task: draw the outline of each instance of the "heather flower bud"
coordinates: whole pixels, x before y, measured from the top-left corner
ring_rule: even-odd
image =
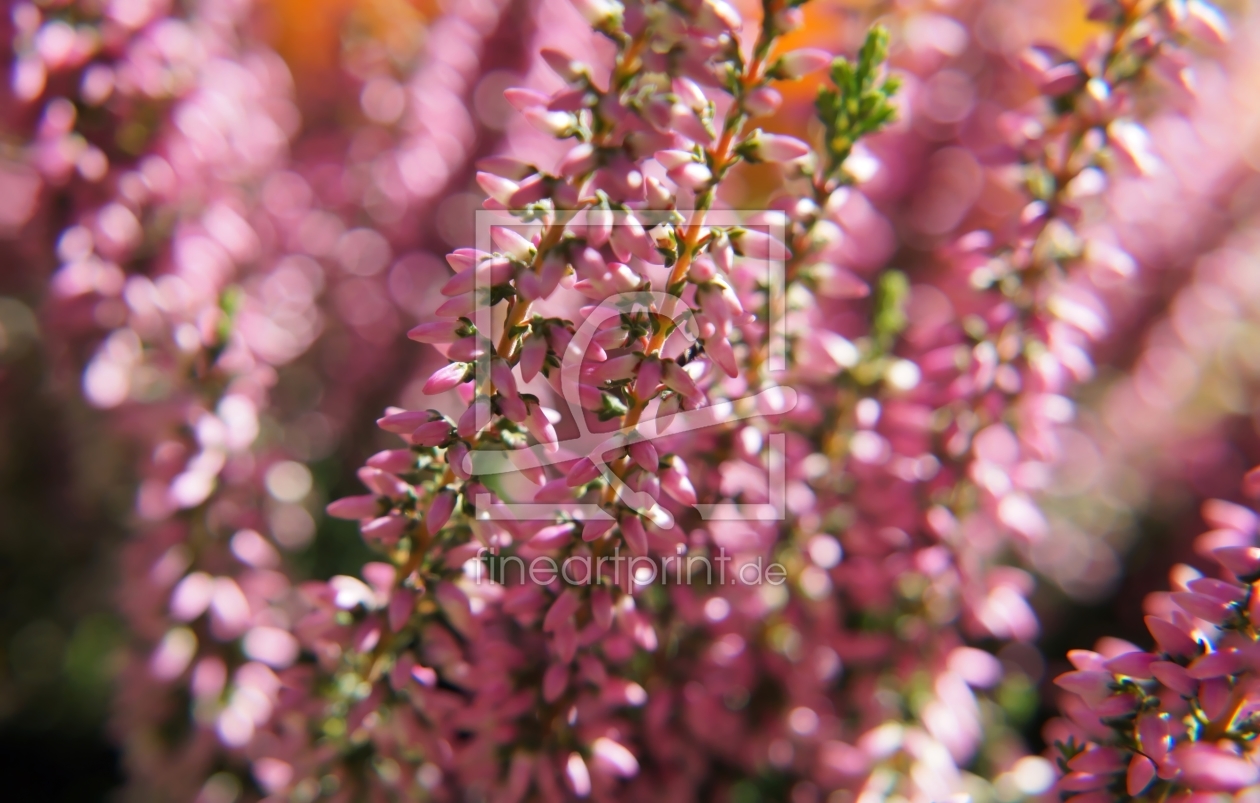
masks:
[[[472,478],[468,468],[465,464],[465,460],[469,453],[469,446],[461,441],[450,446],[447,451],[447,462],[454,474],[461,479],[467,480]]]
[[[736,229],[729,233],[730,241],[734,248],[740,255],[755,259],[783,259],[786,253],[786,245],[762,231],[743,229]]]
[[[546,94],[539,91],[526,88],[509,88],[504,91],[504,98],[519,112],[524,113],[529,110],[544,107],[549,103],[550,97]]]
[[[642,440],[636,440],[627,445],[627,450],[633,460],[647,472],[656,472],[659,468],[659,459],[655,448],[650,441]]]
[[[602,537],[610,531],[616,523],[613,519],[592,519],[584,523],[582,533],[583,540],[588,542],[597,540]]]
[[[598,153],[591,143],[582,143],[575,146],[562,160],[559,166],[559,174],[567,178],[573,178],[593,171],[598,165]]]
[[[562,696],[569,683],[569,667],[564,664],[552,664],[544,674],[542,687],[543,699],[549,703],[553,703]]]
[[[404,411],[395,409],[392,413],[388,411],[387,415],[377,420],[377,426],[388,432],[396,434],[407,434],[413,431],[416,427],[433,421],[435,417],[432,411]]]
[[[619,521],[620,528],[628,548],[633,555],[644,556],[648,554],[648,545],[646,532],[642,521],[637,514],[625,513]]]
[[[704,284],[713,280],[717,275],[717,270],[713,260],[706,256],[702,256],[694,259],[688,271],[688,277],[693,283],[700,284]]]
[[[548,345],[545,335],[535,331],[525,338],[519,362],[522,376],[525,382],[530,382],[539,374],[545,363],[548,353]]]
[[[639,402],[644,402],[652,398],[656,393],[661,382],[664,370],[660,360],[653,357],[643,359],[638,368],[633,387],[634,396]]]
[[[461,438],[469,439],[476,435],[489,421],[491,414],[491,400],[485,396],[479,396],[465,411],[460,417],[457,424],[457,432]]]
[[[477,335],[471,335],[455,341],[447,351],[447,358],[453,361],[467,363],[474,363],[489,352],[489,343],[483,338]]]
[[[553,424],[548,415],[548,410],[537,404],[529,405],[529,411],[525,419],[524,423],[528,431],[544,446],[547,453],[555,453],[558,449],[558,437]]]
[[[551,136],[562,138],[570,136],[575,127],[576,121],[572,114],[561,112],[552,112],[536,107],[531,107],[524,110],[523,115],[534,127]]]
[[[685,465],[680,458],[674,457],[665,467],[660,476],[661,487],[668,495],[684,505],[693,506],[697,503],[697,494],[687,474]]]
[[[569,543],[572,539],[573,525],[569,523],[546,526],[529,539],[530,547],[549,550],[559,548]]]
[[[426,395],[435,395],[447,391],[467,381],[471,372],[471,364],[456,362],[447,365],[434,372],[425,383],[422,389]]]
[[[601,382],[612,382],[623,381],[634,376],[637,367],[642,357],[635,353],[631,353],[618,356],[597,364],[591,370],[589,376],[593,380]]]
[[[611,774],[623,778],[631,778],[638,774],[639,765],[633,754],[621,744],[606,737],[598,737],[592,745],[592,752],[593,758],[597,765],[602,766]]]
[[[441,344],[452,343],[459,337],[458,333],[462,325],[459,321],[434,321],[421,324],[408,331],[407,336],[411,339],[421,343],[432,344]]]
[[[674,362],[665,362],[663,380],[666,386],[680,395],[695,406],[701,406],[704,401],[704,396],[699,390],[692,379],[681,366]]]
[[[1212,554],[1223,566],[1244,582],[1251,583],[1260,578],[1260,548],[1238,546],[1236,547],[1225,547],[1214,550]]]
[[[810,153],[810,147],[800,140],[789,136],[765,133],[757,129],[739,146],[739,152],[752,162],[786,163],[800,159]]]
[[[600,471],[589,458],[584,457],[577,460],[569,470],[566,479],[569,487],[576,487],[588,484],[600,476]]]
[[[371,543],[378,543],[388,547],[396,544],[405,530],[408,521],[405,517],[397,515],[389,515],[376,518],[362,525],[361,530],[363,537]]]
[[[495,246],[510,257],[519,261],[528,263],[532,261],[535,250],[531,242],[514,230],[506,227],[497,226],[491,228],[491,237]]]
[[[519,185],[512,180],[486,172],[477,172],[476,179],[478,184],[487,195],[505,206],[509,205],[513,194],[519,189]]]
[[[827,51],[816,48],[801,48],[787,53],[780,57],[770,69],[770,74],[778,78],[789,79],[796,79],[825,68],[830,65],[833,57]]]
[[[327,514],[335,518],[352,520],[361,519],[368,519],[377,517],[381,510],[376,496],[371,495],[345,497],[334,501],[326,507]]]
[[[460,271],[442,286],[442,296],[459,296],[475,290],[506,284],[511,280],[515,270],[514,264],[502,257],[492,257],[480,262],[474,267]]]
[[[573,0],[574,6],[588,23],[596,29],[604,29],[610,26],[619,26],[623,8],[622,4],[616,0]]]
[[[783,102],[783,97],[778,91],[771,87],[760,87],[748,93],[744,100],[744,108],[754,117],[768,117],[777,113]]]
[[[471,292],[454,297],[439,305],[434,314],[440,318],[468,318],[472,316],[478,307],[477,300],[474,293]]]
[[[455,506],[455,494],[448,490],[444,490],[434,495],[425,515],[425,525],[432,536],[442,529],[449,520]]]
[[[574,83],[584,78],[588,73],[587,67],[567,54],[551,48],[543,48],[540,54],[546,64],[560,77],[567,83]]]
[[[442,419],[422,424],[411,433],[410,441],[416,445],[426,447],[434,447],[443,445],[451,438],[454,433],[453,429],[448,421]]]

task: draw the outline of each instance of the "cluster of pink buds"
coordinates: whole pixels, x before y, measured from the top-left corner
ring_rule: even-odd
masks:
[[[1068,693],[1059,705],[1065,716],[1050,725],[1063,775],[1056,786],[1065,799],[1096,802],[1127,799],[1189,800],[1239,794],[1260,784],[1260,768],[1253,755],[1260,701],[1260,649],[1257,644],[1255,583],[1260,577],[1260,549],[1254,546],[1259,518],[1251,509],[1223,500],[1211,500],[1203,505],[1203,517],[1213,529],[1196,539],[1195,551],[1210,556],[1219,565],[1215,576],[1207,576],[1181,563],[1171,573],[1172,591],[1151,594],[1145,601],[1146,623],[1155,646],[1149,652],[1121,639],[1104,638],[1094,650],[1073,650],[1068,656],[1076,670],[1060,676],[1054,682]],[[1244,480],[1244,489],[1253,499],[1260,496],[1260,470],[1252,470]]]
[[[1001,682],[1001,664],[966,639],[1029,640],[1037,634],[1029,574],[1004,563],[1047,533],[1034,496],[1056,451],[1054,431],[1073,411],[1066,393],[1090,373],[1089,346],[1106,331],[1092,279],[1099,259],[1123,273],[1125,254],[1077,235],[1072,225],[1105,184],[1104,161],[1149,168],[1128,95],[1139,77],[1182,61],[1175,44],[1209,14],[1120,6],[1095,12],[1109,27],[1079,62],[1041,50],[1021,62],[1041,95],[998,120],[1029,201],[993,224],[1012,239],[937,227],[939,273],[915,281],[888,269],[890,230],[858,181],[878,158],[859,141],[892,121],[896,80],[882,76],[886,39],[872,34],[855,62],[836,61],[818,101],[822,147],[753,127],[782,102],[775,84],[829,64],[819,51],[775,52],[775,39],[801,19],[796,5],[768,1],[760,30],[719,0],[680,7],[579,3],[589,24],[616,44],[616,58],[601,70],[556,50],[541,55],[566,86],[559,91],[509,90],[507,99],[540,131],[574,143],[549,169],[517,158],[488,159],[478,181],[490,197],[478,247],[454,251],[443,305],[410,335],[448,357],[423,386],[435,406],[423,411],[392,409],[377,423],[411,445],[375,455],[361,475],[370,493],[334,502],[330,514],[360,521],[365,538],[389,558],[323,593],[311,649],[340,659],[331,722],[372,711],[384,721],[411,722],[419,709],[435,740],[409,759],[427,779],[508,800],[568,794],[692,799],[706,784],[729,790],[771,769],[808,799],[826,790],[931,801],[964,790],[962,768],[981,746],[983,724],[976,692]],[[720,203],[722,182],[739,162],[777,164],[784,187],[768,211],[734,221]],[[733,573],[779,561],[779,583],[669,583],[675,568],[726,559]],[[890,683],[926,672],[930,687],[913,706]],[[403,761],[395,744],[363,729],[393,767]],[[924,63],[923,85],[948,72],[939,61]],[[532,575],[540,560],[573,572]]]

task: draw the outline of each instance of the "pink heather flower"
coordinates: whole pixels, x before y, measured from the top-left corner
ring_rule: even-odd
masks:
[[[828,67],[834,57],[826,51],[816,48],[801,48],[784,54],[777,59],[774,69],[786,79],[795,79]]]

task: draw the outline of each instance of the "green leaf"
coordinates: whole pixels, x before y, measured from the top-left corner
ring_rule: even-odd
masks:
[[[836,179],[846,184],[852,182],[843,167],[853,148],[862,137],[878,131],[895,119],[896,110],[891,101],[900,86],[900,80],[885,73],[888,49],[888,34],[886,29],[877,25],[870,29],[854,63],[843,57],[836,57],[829,72],[833,86],[820,88],[816,102],[817,113],[825,129],[824,145],[828,159],[824,172],[825,179]]]

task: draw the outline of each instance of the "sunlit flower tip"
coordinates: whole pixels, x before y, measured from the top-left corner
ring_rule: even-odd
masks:
[[[1121,156],[1141,175],[1148,176],[1157,174],[1162,164],[1155,152],[1147,131],[1137,121],[1117,119],[1111,122],[1107,128],[1109,143],[1115,152]]]
[[[701,110],[707,107],[708,101],[703,91],[697,83],[691,79],[684,76],[679,76],[672,79],[671,87],[673,92],[683,104],[695,110]]]
[[[669,180],[683,189],[696,189],[713,181],[713,175],[706,166],[693,161],[668,171]]]
[[[350,610],[361,605],[370,610],[375,608],[377,601],[375,592],[360,579],[347,575],[338,575],[331,578],[328,583],[334,593],[333,603],[337,607],[344,610]]]
[[[664,370],[661,361],[654,357],[643,359],[638,368],[633,387],[634,396],[640,402],[645,402],[655,396],[660,385]]]
[[[627,546],[631,553],[638,556],[647,555],[648,551],[647,535],[642,521],[637,514],[628,513],[623,515],[619,522],[621,531]]]
[[[697,163],[695,154],[689,151],[681,150],[662,150],[656,152],[653,158],[664,167],[667,171],[687,165]]]
[[[477,183],[487,195],[505,205],[509,205],[512,195],[520,188],[517,183],[509,179],[486,172],[477,172],[476,177]]]
[[[599,29],[607,24],[613,23],[621,17],[623,10],[622,4],[616,0],[573,0],[573,5],[590,25]]]
[[[741,150],[751,161],[758,162],[784,163],[798,160],[810,153],[810,147],[801,140],[785,135],[770,134],[757,130],[744,142]]]
[[[744,229],[738,229],[729,235],[732,245],[739,254],[754,259],[784,259],[786,252],[786,247],[782,242],[763,231]]]
[[[597,765],[602,765],[605,770],[619,777],[626,778],[634,777],[639,772],[639,763],[632,753],[621,744],[606,737],[598,737],[592,745],[592,755]]]
[[[411,432],[410,440],[413,444],[425,447],[434,447],[443,445],[449,440],[453,433],[453,427],[444,419],[424,423]]]
[[[1216,8],[1204,0],[1188,0],[1185,4],[1185,14],[1181,24],[1182,31],[1190,37],[1209,45],[1219,46],[1228,42],[1230,38],[1230,25],[1222,13]]]
[[[744,108],[754,117],[764,117],[774,115],[782,105],[783,99],[781,93],[771,87],[760,87],[748,93],[744,100]]]
[[[423,393],[430,395],[440,394],[453,388],[467,381],[470,365],[460,362],[447,364],[433,373],[425,383],[422,388]]]
[[[1212,553],[1218,562],[1240,579],[1246,582],[1253,582],[1260,577],[1260,548],[1236,546],[1238,547],[1224,547],[1216,549]]]
[[[341,498],[330,503],[326,508],[327,514],[335,518],[351,520],[371,519],[377,517],[381,511],[376,496],[372,495],[360,495]]]
[[[509,228],[496,226],[491,228],[491,236],[495,246],[505,254],[521,262],[528,262],[532,261],[535,251],[533,244],[519,233]]]
[[[827,51],[817,48],[801,48],[787,53],[780,57],[772,69],[774,74],[785,79],[796,79],[825,68],[831,63],[833,56]]]
[[[593,462],[588,458],[584,457],[577,460],[569,470],[566,479],[569,487],[576,487],[584,485],[591,482],[600,476],[600,471]]]
[[[489,423],[492,410],[490,397],[478,396],[473,403],[461,415],[457,423],[457,431],[460,437],[466,439],[472,438],[485,426]]]
[[[397,434],[407,434],[413,431],[417,426],[430,422],[434,417],[430,411],[394,411],[377,420],[377,426],[385,431]]]
[[[456,499],[453,491],[443,490],[434,495],[424,516],[425,527],[432,536],[442,529],[449,520],[454,509]]]
[[[743,19],[735,8],[724,0],[704,0],[703,9],[709,13],[729,31],[737,31],[743,24]]]
[[[523,116],[537,129],[549,135],[557,137],[568,137],[575,127],[575,118],[571,114],[564,112],[554,112],[538,107],[531,107],[523,110]]]
[[[673,195],[669,190],[660,180],[653,176],[647,176],[645,183],[645,194],[649,209],[660,210],[669,208],[673,201]]]
[[[650,441],[642,440],[636,440],[627,445],[627,450],[630,456],[640,467],[649,472],[656,472],[659,468],[659,460],[657,452],[654,446]]]
[[[677,468],[676,463],[665,467],[660,476],[661,487],[668,495],[684,505],[694,506],[697,501],[697,495],[695,489],[688,476]]]
[[[582,539],[588,542],[596,540],[602,537],[610,531],[617,522],[609,518],[602,518],[598,519],[593,519],[583,522]]]
[[[418,325],[408,331],[407,336],[417,342],[429,344],[449,344],[459,338],[457,333],[460,327],[460,323],[456,321],[444,321],[427,322]]]
[[[588,769],[580,754],[572,751],[567,760],[565,766],[565,776],[569,786],[576,797],[583,798],[589,796],[591,789],[591,781]],[[566,671],[566,683],[567,681],[567,668]]]
[[[504,97],[518,112],[525,113],[529,110],[543,108],[550,102],[550,96],[542,92],[526,88],[509,88],[504,91]]]
[[[543,48],[540,53],[543,60],[555,73],[567,83],[576,83],[589,73],[586,65],[563,52],[552,48]]]

